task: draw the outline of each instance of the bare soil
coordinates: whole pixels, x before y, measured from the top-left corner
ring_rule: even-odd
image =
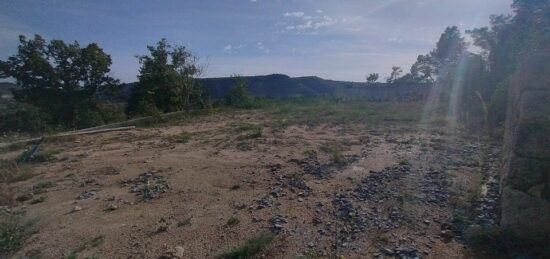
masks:
[[[204,116],[176,125],[83,136],[42,145],[40,151],[54,153],[54,160],[32,164],[29,169],[35,176],[23,181],[0,184],[4,195],[10,193],[16,199],[25,195],[33,197],[4,207],[1,213],[22,215],[24,220],[36,219],[37,229],[11,257],[63,258],[72,255],[82,258],[157,258],[177,246],[184,248],[184,258],[213,258],[236,247],[262,232],[275,233],[274,241],[259,256],[266,258],[464,258],[471,257],[458,229],[451,223],[458,210],[473,206],[487,195],[486,182],[493,180],[498,149],[477,138],[453,135],[438,129],[398,123],[341,125],[337,124],[275,126],[269,115],[259,111],[243,111]],[[472,216],[494,222],[493,207]],[[11,151],[0,155],[3,160],[14,160],[22,151]],[[33,186],[51,182],[38,194],[33,192]],[[260,136],[253,128],[260,124]],[[43,195],[43,201],[31,201]]]

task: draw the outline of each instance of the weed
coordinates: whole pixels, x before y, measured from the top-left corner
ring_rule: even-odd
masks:
[[[408,159],[403,159],[405,158],[401,159],[400,159],[398,163],[400,165],[409,165],[410,163]]]
[[[190,138],[191,140],[192,134],[186,131],[182,131],[178,136],[177,142],[180,143],[185,143],[189,142]]]
[[[0,182],[12,183],[14,182],[23,181],[34,177],[34,175],[28,166],[24,165],[19,165],[13,161],[0,160]]]
[[[246,243],[239,247],[234,248],[233,250],[227,253],[222,254],[217,257],[220,259],[236,259],[253,258],[265,249],[272,241],[274,237],[272,233],[262,232],[257,236],[246,241]]]
[[[112,166],[108,166],[101,168],[97,170],[97,174],[104,175],[116,175],[120,174],[121,168],[116,167]],[[69,175],[68,175],[64,177],[69,177]]]
[[[344,165],[347,163],[347,159],[345,157],[342,152],[346,149],[342,146],[342,144],[334,142],[326,142],[320,146],[320,150],[325,153],[327,153],[330,157],[332,162],[338,165]]]
[[[234,185],[229,189],[233,190],[236,190],[240,189],[240,185],[236,184]]]
[[[237,225],[241,222],[240,221],[237,217],[233,216],[232,216],[227,220],[226,225],[227,226],[229,227]]]
[[[32,187],[32,190],[33,194],[38,194],[45,193],[47,190],[48,189],[56,186],[56,184],[52,182],[46,181],[48,182],[40,182],[36,184]]]
[[[105,237],[106,236],[102,235],[96,237],[90,241],[90,246],[93,247],[97,247],[104,243]]]
[[[55,155],[59,153],[58,151],[50,150],[48,151],[44,151],[33,155],[31,158],[30,162],[33,163],[38,163],[54,161],[55,159]]]
[[[31,204],[36,204],[41,203],[45,201],[46,201],[47,197],[48,196],[43,195],[41,196],[40,196],[31,200],[30,203]]]
[[[16,250],[20,248],[24,241],[29,236],[34,233],[34,228],[36,221],[31,221],[23,222],[18,218],[11,217],[9,218],[4,218],[0,223],[0,257],[2,257],[16,251]]]
[[[182,227],[191,225],[192,224],[191,222],[192,218],[190,217],[188,218],[187,218],[181,221],[177,222],[176,226],[178,227]]]
[[[262,137],[263,125],[259,124],[244,123],[240,123],[235,125],[235,132],[241,135],[237,138],[241,140],[248,139],[252,139]]]

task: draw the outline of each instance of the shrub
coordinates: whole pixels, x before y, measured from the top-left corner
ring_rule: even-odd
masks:
[[[273,234],[264,232],[257,236],[248,240],[245,244],[240,247],[234,248],[231,252],[225,253],[217,257],[220,259],[233,259],[248,258],[252,258],[257,255],[269,245],[274,238]]]
[[[35,222],[31,221],[26,222],[22,222],[17,218],[9,218],[5,217],[0,223],[0,257],[7,255],[17,250],[23,243],[26,238],[31,235],[33,231],[33,227]]]
[[[20,103],[6,107],[3,111],[0,111],[0,132],[21,132],[38,133],[43,132],[50,128],[51,116],[34,106],[27,104]]]
[[[246,109],[255,108],[259,105],[256,100],[248,91],[248,85],[246,81],[243,77],[239,76],[233,76],[233,78],[235,85],[227,96],[226,99],[226,104],[232,107]]]
[[[87,128],[119,121],[122,121],[126,119],[126,115],[124,114],[123,109],[119,106],[115,104],[107,103],[96,103],[92,104],[84,105],[78,108],[75,112],[75,126],[78,128]]]

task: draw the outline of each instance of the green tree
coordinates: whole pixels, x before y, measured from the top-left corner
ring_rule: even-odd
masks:
[[[368,75],[366,79],[367,83],[375,83],[379,78],[379,74],[377,73],[372,73]]]
[[[231,90],[227,96],[226,101],[227,105],[234,107],[241,108],[252,108],[254,105],[254,98],[248,91],[248,84],[246,80],[242,76],[236,75],[231,77],[234,81],[235,85]]]
[[[205,105],[204,98],[205,92],[203,88],[196,79],[201,70],[197,63],[197,58],[189,52],[182,46],[178,46],[172,47],[165,38],[158,42],[156,46],[147,46],[150,53],[147,55],[137,56],[141,65],[140,72],[138,77],[139,81],[134,88],[127,107],[127,113],[131,115],[144,114],[150,113],[149,109],[157,109],[161,112],[171,112],[175,111],[188,110],[192,108],[201,108]]]
[[[16,101],[32,105],[50,114],[53,118],[54,123],[69,126],[75,126],[76,110],[95,109],[101,98],[115,91],[120,82],[107,75],[110,73],[111,57],[102,50],[97,44],[93,43],[81,48],[78,42],[68,44],[60,40],[53,40],[48,43],[39,35],[35,35],[33,39],[28,39],[24,36],[19,37],[20,43],[17,54],[10,57],[5,61],[0,61],[0,78],[14,78],[21,89],[13,92]]]

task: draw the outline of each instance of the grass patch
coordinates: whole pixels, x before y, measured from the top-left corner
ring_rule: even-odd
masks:
[[[230,190],[236,190],[240,189],[240,185],[236,184],[232,186],[231,186]]]
[[[410,163],[411,162],[407,159],[403,158],[404,159],[400,159],[398,163],[400,165],[404,165],[402,166],[406,165],[409,165]]]
[[[306,98],[296,98],[280,101],[266,101],[262,109],[268,112],[273,118],[275,123],[273,128],[278,128],[290,125],[306,125],[315,126],[326,123],[333,124],[349,124],[364,123],[369,124],[392,123],[416,123],[420,121],[422,114],[423,103],[419,102],[378,102],[368,101],[359,98],[349,99],[330,97],[308,97]]]
[[[1,220],[0,225],[0,257],[6,256],[9,257],[8,255],[18,250],[26,239],[35,232],[34,228],[36,221],[31,221],[23,222],[18,218],[10,217],[6,217]]]
[[[40,196],[31,200],[29,203],[32,204],[36,204],[41,203],[47,200],[47,196],[43,195],[41,196]]]
[[[32,187],[32,190],[33,194],[38,194],[45,193],[47,190],[48,189],[56,186],[56,184],[52,182],[48,181],[44,182],[40,182],[36,184]]]
[[[27,180],[35,176],[27,165],[18,165],[15,161],[0,160],[0,182],[10,183]]]
[[[343,151],[348,150],[348,147],[343,145],[343,144],[336,142],[326,142],[321,145],[319,149],[323,152],[329,155],[332,162],[339,165],[345,165],[347,162],[347,160],[343,154]]]
[[[103,244],[105,240],[105,236],[103,235],[99,235],[101,236],[98,236],[92,239],[89,243],[91,247],[97,247]]]
[[[176,227],[180,227],[189,226],[193,223],[191,222],[192,218],[190,217],[188,218],[187,218],[183,220],[176,223]]]
[[[239,247],[237,247],[230,251],[230,252],[219,255],[217,258],[222,259],[238,259],[253,258],[261,252],[271,243],[274,238],[273,234],[264,232],[257,236],[250,239],[246,241],[246,243]]]
[[[233,216],[232,216],[227,220],[226,225],[226,226],[231,227],[239,224],[240,222],[240,221],[237,217]]]
[[[55,154],[56,156],[59,152],[58,151],[51,150],[47,151],[39,152],[33,155],[30,160],[31,163],[40,163],[54,161],[55,159]]]
[[[235,125],[235,127],[234,131],[238,134],[240,134],[238,138],[238,139],[242,140],[247,139],[251,139],[258,138],[262,136],[263,128],[264,126],[260,124],[242,123],[240,123]]]

